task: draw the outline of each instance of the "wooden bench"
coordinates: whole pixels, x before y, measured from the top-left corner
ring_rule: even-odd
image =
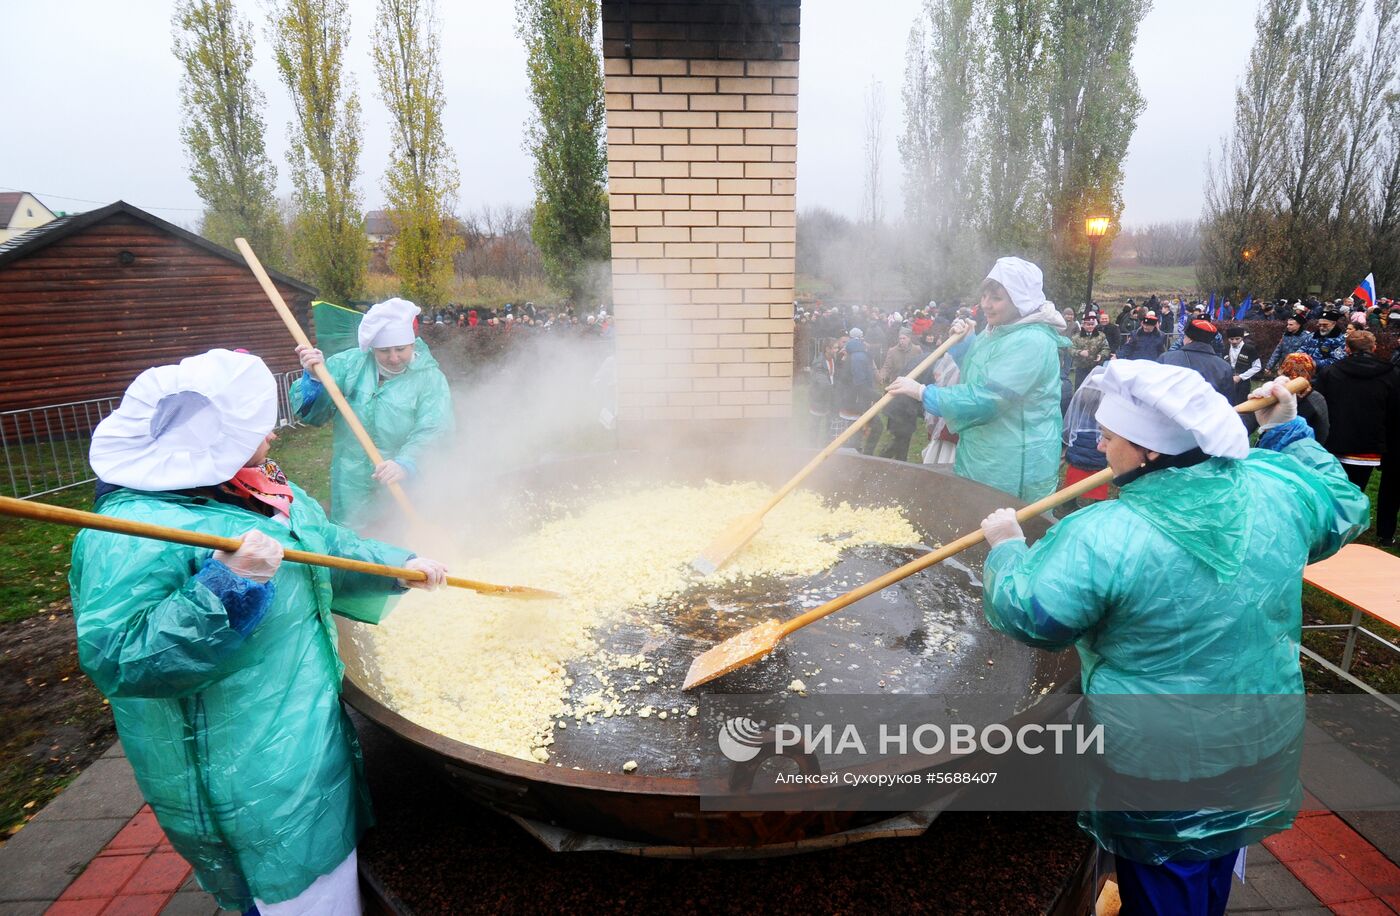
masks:
[[[1305,568],[1303,580],[1351,606],[1354,612],[1349,623],[1308,625],[1303,627],[1304,631],[1345,630],[1347,634],[1341,665],[1334,664],[1306,647],[1300,648],[1303,655],[1322,667],[1400,711],[1400,705],[1363,682],[1350,672],[1358,637],[1363,634],[1400,656],[1400,647],[1363,627],[1363,615],[1400,629],[1400,557],[1373,547],[1350,544],[1330,558]]]

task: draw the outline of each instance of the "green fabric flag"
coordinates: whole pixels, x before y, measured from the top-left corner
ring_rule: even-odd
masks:
[[[312,305],[314,326],[316,335],[316,345],[327,358],[340,352],[358,347],[358,329],[364,313],[346,307],[323,301],[314,301]]]

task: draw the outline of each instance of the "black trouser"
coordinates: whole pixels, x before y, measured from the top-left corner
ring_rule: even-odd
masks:
[[[1350,481],[1356,486],[1364,492],[1368,486],[1371,475],[1375,468],[1371,466],[1359,465],[1343,463],[1344,470]]]
[[[917,419],[913,417],[890,416],[888,420],[888,428],[891,435],[891,441],[880,453],[880,457],[889,458],[901,461],[907,461],[911,440],[916,427]]]
[[[861,453],[868,456],[873,455],[883,433],[883,425],[881,416],[876,414],[858,436],[864,437],[859,449]]]
[[[1376,508],[1376,533],[1379,540],[1394,539],[1397,528],[1397,515],[1400,515],[1400,454],[1389,450],[1382,461],[1380,482]]]

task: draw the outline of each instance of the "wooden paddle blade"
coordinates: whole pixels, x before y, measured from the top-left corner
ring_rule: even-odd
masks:
[[[762,515],[745,517],[734,523],[706,547],[691,563],[692,568],[702,575],[711,575],[724,565],[761,530],[763,523]]]
[[[449,576],[445,580],[448,586],[470,590],[483,594],[530,600],[559,599],[564,595],[551,591],[527,586],[501,585]]]
[[[683,686],[683,690],[689,690],[761,659],[773,650],[783,634],[783,623],[776,620],[770,620],[742,632],[717,645],[696,658],[689,667]]]

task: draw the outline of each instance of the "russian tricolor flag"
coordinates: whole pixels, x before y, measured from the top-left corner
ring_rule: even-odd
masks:
[[[1375,292],[1374,273],[1367,276],[1352,294],[1353,298],[1359,300],[1364,304],[1365,308],[1369,309],[1374,306],[1376,297]]]

